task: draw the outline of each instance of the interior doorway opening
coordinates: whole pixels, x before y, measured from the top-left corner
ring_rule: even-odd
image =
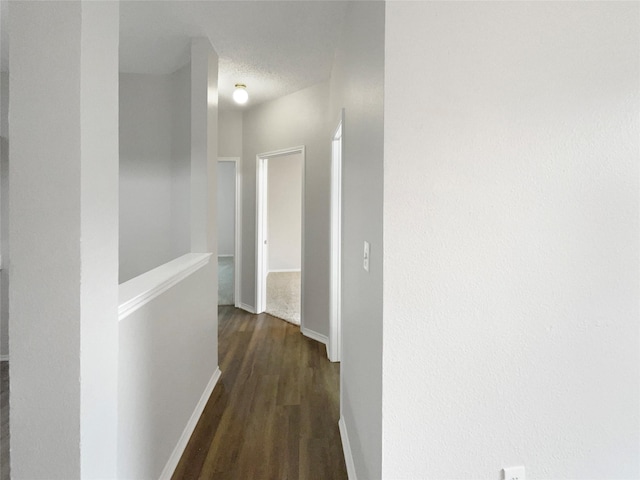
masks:
[[[218,253],[218,305],[232,305],[238,307],[240,303],[241,239],[241,222],[240,213],[241,189],[239,158],[235,157],[220,157],[218,161],[217,190],[217,216],[216,221],[217,225]]]
[[[304,216],[305,152],[304,145],[257,155],[256,223],[256,313],[266,312],[272,315],[298,325],[304,326],[303,312],[304,290]]]

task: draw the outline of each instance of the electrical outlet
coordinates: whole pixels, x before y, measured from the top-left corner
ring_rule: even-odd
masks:
[[[525,466],[517,466],[515,467],[507,467],[503,469],[503,480],[526,480],[525,471]]]
[[[364,249],[363,262],[363,266],[364,270],[368,272],[369,270],[370,249],[370,244],[366,241],[364,241]]]

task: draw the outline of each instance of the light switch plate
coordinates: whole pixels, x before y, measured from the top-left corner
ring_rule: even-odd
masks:
[[[370,247],[369,242],[365,241],[364,242],[364,248],[363,263],[363,267],[365,271],[369,272]]]
[[[525,466],[517,466],[515,467],[505,467],[503,470],[503,480],[526,480],[525,471]]]

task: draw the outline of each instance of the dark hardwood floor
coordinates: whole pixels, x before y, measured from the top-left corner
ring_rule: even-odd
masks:
[[[3,360],[0,364],[0,420],[0,480],[9,480],[10,476],[9,457],[9,362]]]
[[[213,392],[174,474],[173,479],[332,480],[348,479],[338,427],[339,413],[339,365],[327,361],[325,346],[302,335],[298,327],[265,314],[253,315],[232,307],[219,307],[219,360],[222,376]]]

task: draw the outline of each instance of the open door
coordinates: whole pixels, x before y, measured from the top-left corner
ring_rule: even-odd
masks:
[[[304,234],[304,179],[305,151],[304,146],[300,146],[256,155],[256,162],[257,181],[256,188],[256,303],[255,314],[263,313],[267,308],[267,277],[270,269],[269,260],[270,243],[268,230],[269,220],[268,204],[269,200],[269,161],[277,162],[279,158],[294,155],[300,155],[302,177],[301,182],[301,227],[300,238],[301,242],[300,275],[300,326],[304,326],[304,247],[305,243]]]

